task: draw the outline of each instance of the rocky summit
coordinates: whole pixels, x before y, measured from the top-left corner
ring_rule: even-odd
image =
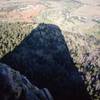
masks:
[[[20,72],[16,71],[15,70],[10,68],[11,67],[5,64],[0,63],[0,100],[53,100],[53,99],[49,92],[46,88],[42,89],[38,89],[36,86],[32,85],[26,77],[20,74]]]
[[[54,98],[54,100],[67,100],[65,99],[74,100],[90,100],[89,96],[84,85],[83,79],[75,66],[70,55],[69,50],[63,36],[61,31],[58,26],[51,24],[43,24],[45,23],[41,24],[35,29],[21,42],[19,46],[17,46],[14,50],[3,57],[0,61],[0,62],[8,64],[12,68],[19,71],[29,79],[31,83],[39,87],[40,88],[46,87],[50,92]]]

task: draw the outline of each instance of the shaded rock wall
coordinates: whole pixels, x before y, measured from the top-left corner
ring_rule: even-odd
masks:
[[[0,63],[0,100],[53,100],[53,99],[49,92],[46,88],[39,90],[41,89],[39,89],[35,86],[30,83],[26,77],[20,74],[21,73],[10,68],[10,66],[3,64]]]

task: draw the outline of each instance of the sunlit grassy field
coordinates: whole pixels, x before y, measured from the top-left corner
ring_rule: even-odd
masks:
[[[12,23],[6,22],[0,22],[0,57],[4,56],[4,55],[15,48],[15,45],[16,47],[19,43],[20,45],[20,43],[32,30],[35,26],[33,23],[19,22]]]

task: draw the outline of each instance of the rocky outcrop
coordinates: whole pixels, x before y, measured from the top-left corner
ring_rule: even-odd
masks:
[[[20,74],[21,73],[12,69],[7,65],[3,64],[0,63],[0,99],[3,100],[53,100],[53,99],[49,92],[46,88],[42,89],[39,89],[35,86],[30,83],[26,77]]]
[[[13,68],[17,70],[18,70],[30,80],[32,84],[34,84],[40,88],[41,88],[45,87],[49,89],[55,100],[67,100],[65,99],[72,100],[90,100],[90,99],[85,89],[83,80],[78,72],[77,68],[75,67],[69,52],[68,48],[66,44],[63,36],[60,29],[55,25],[49,24],[40,24],[37,28],[32,31],[29,36],[28,36],[22,41],[20,45],[16,47],[13,51],[4,56],[0,61],[9,65]]]

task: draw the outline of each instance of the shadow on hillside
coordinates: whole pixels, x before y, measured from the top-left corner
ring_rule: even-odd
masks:
[[[90,98],[85,88],[84,82],[81,77],[76,67],[75,67],[69,52],[68,48],[61,31],[58,26],[50,24],[39,24],[39,26],[30,33],[20,44],[20,45],[16,47],[13,51],[9,53],[2,58],[1,58],[0,62],[5,63],[9,65],[13,68],[20,71],[23,75],[27,76],[27,77],[33,85],[34,84],[40,88],[44,88],[45,87],[49,89],[54,98],[54,100],[90,100]]]

